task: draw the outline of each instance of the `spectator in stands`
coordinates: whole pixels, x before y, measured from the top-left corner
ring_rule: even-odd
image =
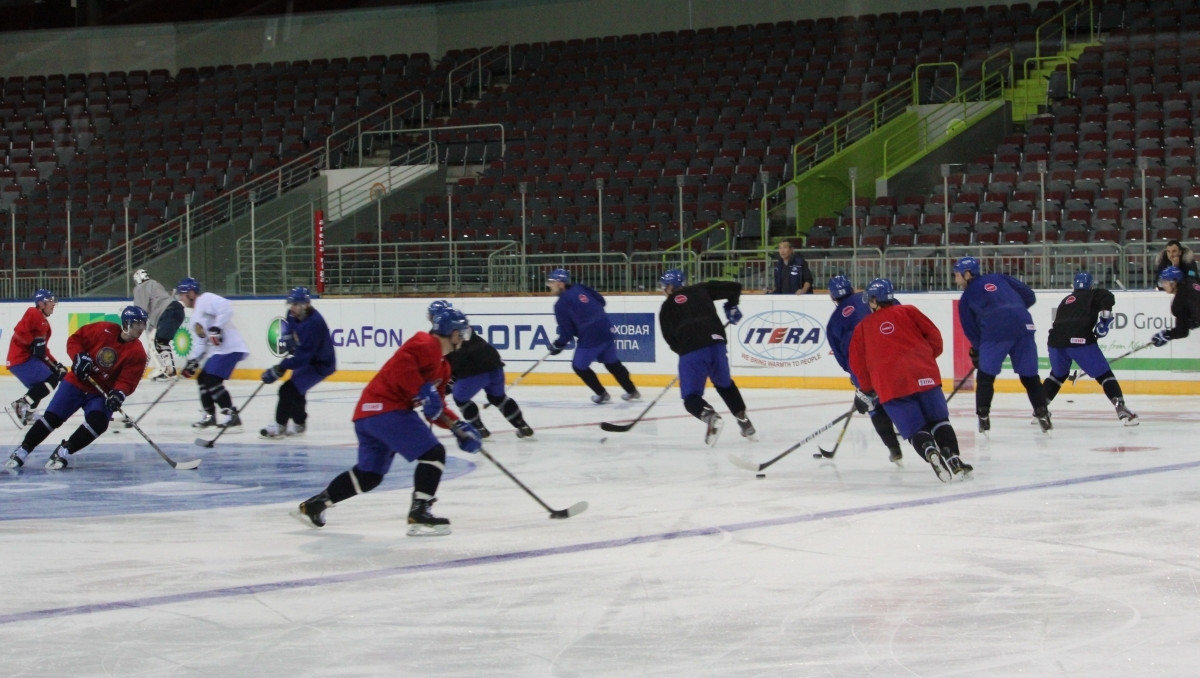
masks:
[[[773,263],[773,274],[774,286],[769,294],[813,294],[813,274],[804,257],[795,252],[792,242],[785,238],[779,244],[778,248],[779,258]]]
[[[1154,273],[1154,279],[1159,289],[1164,289],[1157,283],[1163,271],[1169,266],[1174,266],[1180,270],[1184,277],[1188,277],[1194,280],[1200,279],[1200,271],[1191,249],[1183,245],[1177,240],[1169,240],[1158,257]]]

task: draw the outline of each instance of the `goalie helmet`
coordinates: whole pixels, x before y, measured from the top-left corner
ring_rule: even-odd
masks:
[[[132,278],[135,285],[139,285],[144,282],[150,279],[149,274],[143,269],[138,269],[133,273]]]

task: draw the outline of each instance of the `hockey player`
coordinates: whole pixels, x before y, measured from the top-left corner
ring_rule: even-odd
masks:
[[[47,318],[54,313],[57,302],[55,295],[47,289],[38,289],[33,296],[33,305],[27,309],[13,331],[5,367],[28,389],[25,394],[10,404],[9,413],[20,428],[30,424],[37,418],[35,411],[39,404],[60,382],[67,372],[66,368],[53,357],[48,346],[52,331]]]
[[[706,380],[711,380],[718,394],[737,420],[743,437],[753,439],[756,431],[747,414],[744,401],[730,374],[724,325],[716,314],[714,300],[725,300],[724,312],[729,324],[737,324],[743,316],[738,306],[741,292],[741,283],[729,281],[710,281],[687,286],[685,273],[679,269],[670,269],[659,278],[660,287],[666,296],[659,313],[660,328],[666,342],[679,357],[678,367],[681,396],[686,410],[706,424],[705,443],[711,446],[715,444],[723,426],[722,418],[703,397]]]
[[[265,370],[260,377],[264,384],[272,384],[289,370],[293,371],[291,378],[280,387],[274,422],[260,430],[260,437],[274,439],[303,434],[307,425],[306,394],[314,386],[336,371],[336,357],[332,337],[323,316],[312,306],[310,293],[307,287],[294,287],[286,299],[288,311],[284,320],[280,339],[289,354],[279,364]]]
[[[577,342],[572,364],[575,372],[594,393],[591,400],[598,405],[611,401],[610,395],[590,366],[593,362],[600,361],[624,389],[623,400],[632,401],[640,399],[640,394],[631,379],[628,371],[618,358],[611,322],[604,308],[606,302],[602,295],[583,284],[571,282],[569,273],[560,267],[551,272],[547,279],[547,287],[558,297],[554,309],[558,327],[558,336],[551,344],[550,355],[559,355],[574,337]]]
[[[1112,312],[1115,299],[1111,291],[1094,288],[1094,277],[1084,270],[1073,279],[1073,291],[1060,302],[1048,338],[1050,373],[1043,385],[1048,403],[1053,400],[1067,378],[1072,362],[1077,363],[1084,372],[1094,376],[1113,405],[1120,420],[1127,426],[1139,425],[1138,416],[1126,407],[1121,387],[1097,343],[1097,339],[1107,335],[1114,316]]]
[[[148,316],[145,310],[136,306],[126,306],[121,313],[121,324],[101,321],[83,326],[67,339],[67,352],[73,359],[72,372],[66,376],[43,415],[39,417],[26,434],[22,443],[10,456],[5,464],[7,468],[14,469],[23,466],[30,452],[79,409],[84,410],[84,420],[68,439],[63,440],[52,453],[45,465],[46,469],[57,470],[68,467],[68,456],[81,450],[105,432],[114,412],[121,408],[125,398],[136,390],[147,364],[147,356],[140,338],[146,327]]]
[[[861,294],[855,294],[852,283],[843,275],[837,275],[830,279],[828,286],[830,296],[836,306],[827,324],[827,338],[834,356],[840,366],[850,375],[850,379],[856,390],[855,406],[860,414],[869,413],[873,426],[889,451],[889,461],[902,466],[902,451],[892,421],[883,407],[867,408],[869,400],[859,397],[860,389],[856,378],[850,371],[848,354],[850,343],[855,327],[872,312]]]
[[[358,457],[355,466],[333,479],[324,491],[302,502],[295,516],[314,527],[324,527],[326,508],[378,487],[390,469],[394,455],[399,454],[408,460],[417,462],[413,479],[414,488],[408,519],[410,536],[443,535],[450,533],[449,520],[430,513],[445,464],[445,449],[422,420],[418,412],[428,421],[453,431],[461,450],[476,454],[482,447],[479,431],[444,407],[444,388],[452,373],[444,357],[470,338],[471,330],[464,315],[455,309],[445,309],[434,316],[430,332],[417,332],[400,347],[365,388],[357,404],[353,418],[358,444]]]
[[[183,305],[192,311],[191,319],[193,332],[201,339],[191,350],[181,376],[187,378],[196,377],[205,416],[192,425],[196,428],[219,426],[228,429],[229,434],[242,432],[242,421],[223,382],[230,378],[238,362],[249,356],[249,349],[232,320],[233,308],[229,300],[210,292],[201,293],[199,284],[194,278],[184,277],[176,287],[176,294]],[[218,422],[215,411],[219,405],[224,420]],[[207,359],[201,369],[199,360],[206,355]]]
[[[881,403],[902,435],[932,467],[939,480],[947,483],[954,474],[969,478],[974,467],[961,461],[956,433],[950,423],[946,399],[940,388],[941,380],[936,358],[942,353],[943,345],[941,334],[934,324],[914,306],[900,305],[895,299],[892,283],[887,279],[874,279],[862,294],[872,312],[858,324],[852,336],[849,352],[850,367],[859,384],[858,398],[866,401],[869,410]]]
[[[1173,328],[1157,332],[1151,340],[1155,347],[1160,347],[1172,340],[1187,337],[1193,329],[1200,327],[1200,281],[1187,279],[1180,268],[1173,266],[1167,266],[1159,276],[1159,285],[1166,292],[1174,297],[1171,304],[1171,311],[1176,323]]]
[[[1053,429],[1047,402],[1038,373],[1038,360],[1034,324],[1029,309],[1036,301],[1035,293],[1022,282],[1008,275],[997,273],[981,275],[978,259],[968,256],[958,260],[954,266],[956,282],[963,293],[958,305],[960,325],[971,346],[971,359],[977,371],[976,403],[979,431],[985,434],[990,428],[990,408],[994,394],[994,382],[1001,369],[1005,357],[1011,357],[1013,367],[1026,391],[1036,419],[1044,432]]]
[[[480,409],[471,399],[482,390],[490,404],[497,408],[514,427],[518,438],[529,438],[535,433],[525,420],[517,402],[508,397],[505,390],[504,364],[497,350],[479,335],[472,332],[470,338],[462,342],[460,346],[446,356],[451,368],[452,382],[451,392],[455,403],[464,418],[473,425],[483,438],[490,437],[490,432],[482,422],[480,416]],[[444,310],[452,308],[451,304],[443,299],[430,303],[427,315],[431,320]]]
[[[151,378],[159,382],[176,376],[176,372],[172,342],[185,317],[183,305],[169,293],[143,269],[138,269],[132,276],[135,287],[133,291],[133,305],[146,309],[149,316],[148,329],[155,331],[152,340],[153,349],[152,354],[161,369]]]

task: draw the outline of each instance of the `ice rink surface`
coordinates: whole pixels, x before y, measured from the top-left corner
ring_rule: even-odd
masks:
[[[355,461],[351,413],[360,385],[324,384],[310,393],[308,433],[285,441],[259,440],[256,430],[273,418],[276,386],[266,387],[243,413],[247,432],[223,436],[211,450],[194,446],[198,401],[194,382],[183,382],[142,420],[142,428],[176,459],[202,458],[197,471],[173,471],[130,428],[106,434],[57,473],[41,468],[56,443],[81,421],[77,415],[37,449],[20,473],[0,474],[0,677],[467,676],[1192,676],[1200,653],[1200,460],[1193,436],[1200,433],[1200,397],[1130,396],[1142,426],[1123,428],[1102,395],[1063,390],[1053,406],[1055,429],[1047,436],[1032,424],[1024,395],[997,394],[990,440],[975,433],[972,392],[951,401],[952,420],[975,478],[943,485],[906,444],[903,469],[893,466],[866,417],[855,415],[833,460],[813,459],[812,452],[835,445],[840,425],[768,468],[764,480],[730,463],[728,454],[766,462],[849,408],[851,391],[745,390],[759,441],[743,441],[732,418],[714,449],[702,444],[703,425],[687,415],[673,390],[629,433],[604,433],[598,423],[632,419],[662,389],[644,388],[644,402],[593,406],[584,387],[519,386],[512,391],[538,435],[521,441],[493,408],[484,411],[490,453],[554,509],[587,500],[587,512],[558,521],[482,456],[460,453],[443,431],[451,455],[434,512],[453,521],[450,537],[405,537],[412,467],[400,459],[379,489],[332,508],[325,529],[307,528],[287,514]],[[126,403],[134,417],[166,386],[147,382]],[[239,405],[256,383],[230,382]],[[9,448],[19,443],[21,432],[1,418]],[[14,378],[0,379],[10,400],[20,389]]]

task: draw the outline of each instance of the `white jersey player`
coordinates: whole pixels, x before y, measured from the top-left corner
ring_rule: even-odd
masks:
[[[248,357],[250,350],[232,320],[233,308],[228,299],[209,292],[201,293],[199,284],[194,278],[186,277],[176,287],[176,294],[182,304],[192,310],[191,322],[193,331],[200,340],[192,347],[182,374],[186,378],[196,377],[199,385],[201,403],[206,416],[192,425],[197,428],[216,426],[227,428],[230,433],[241,432],[242,426],[238,411],[233,406],[231,397],[224,385],[238,363]],[[223,418],[219,422],[215,410],[219,407]],[[206,356],[202,369],[199,360]]]

